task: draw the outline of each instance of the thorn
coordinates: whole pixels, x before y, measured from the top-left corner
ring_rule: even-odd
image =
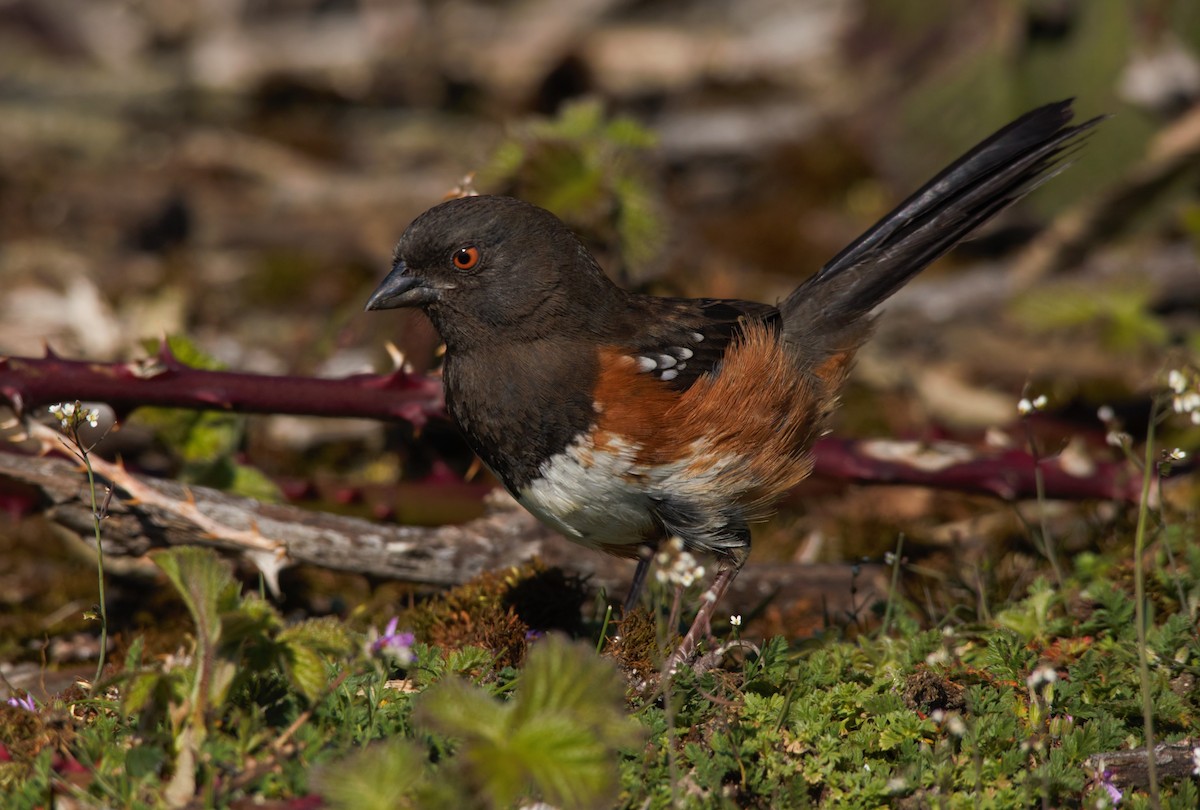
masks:
[[[4,392],[9,401],[10,406],[17,418],[21,418],[25,416],[25,410],[23,397],[19,391],[13,390]]]
[[[468,482],[472,481],[479,474],[482,469],[482,462],[478,457],[474,457],[471,464],[468,468],[464,475],[464,480]]]
[[[62,358],[51,348],[48,340],[43,340],[43,359],[48,360],[58,360]]]
[[[274,553],[261,550],[249,550],[244,553],[252,562],[262,575],[265,584],[274,598],[278,599],[282,595],[279,583],[279,574],[286,562]]]
[[[393,342],[389,341],[385,343],[385,349],[389,355],[392,363],[392,372],[399,370],[403,370],[406,365],[404,354]]]
[[[185,488],[185,499],[189,506],[196,508],[197,504],[193,491],[189,488]]]
[[[226,395],[218,391],[198,389],[192,393],[196,400],[228,410],[231,406]]]

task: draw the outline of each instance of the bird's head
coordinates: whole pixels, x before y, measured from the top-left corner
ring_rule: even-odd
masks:
[[[450,351],[468,348],[500,338],[507,340],[534,339],[583,327],[622,292],[609,281],[580,242],[558,218],[546,210],[512,198],[496,196],[475,196],[449,200],[421,214],[406,230],[395,249],[391,271],[369,299],[366,310],[419,306],[430,316]]]

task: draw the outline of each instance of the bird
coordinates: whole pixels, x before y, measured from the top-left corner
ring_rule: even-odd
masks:
[[[660,297],[625,290],[611,281],[579,238],[554,213],[503,195],[465,196],[439,203],[412,220],[395,247],[390,271],[369,298],[366,310],[418,307],[430,318],[446,349],[442,371],[447,411],[474,452],[525,509],[576,544],[638,561],[626,609],[635,602],[656,548],[669,539],[716,559],[716,573],[700,601],[694,621],[667,662],[672,668],[692,658],[710,630],[715,607],[750,554],[750,525],[769,517],[776,502],[813,470],[812,444],[825,433],[859,346],[872,334],[877,306],[972,231],[1061,170],[1102,116],[1073,126],[1072,99],[1036,108],[1003,127],[952,163],[775,304],[733,299]]]

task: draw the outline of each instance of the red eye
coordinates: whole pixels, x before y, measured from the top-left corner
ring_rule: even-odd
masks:
[[[471,246],[461,248],[455,252],[452,258],[453,265],[460,270],[469,270],[473,268],[478,264],[480,257],[480,253],[477,247]]]

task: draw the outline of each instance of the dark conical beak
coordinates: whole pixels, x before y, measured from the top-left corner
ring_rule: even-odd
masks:
[[[437,290],[420,277],[410,274],[406,265],[402,260],[397,260],[391,271],[370,297],[365,307],[367,311],[427,305],[437,299]]]

